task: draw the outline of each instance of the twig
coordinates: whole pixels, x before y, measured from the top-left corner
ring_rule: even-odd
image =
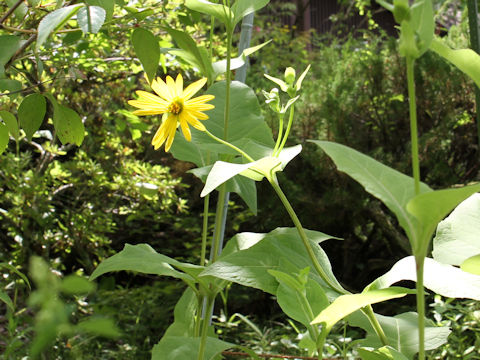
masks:
[[[0,25],[4,24],[3,23],[16,9],[18,7],[22,4],[23,0],[18,0],[5,14],[1,19],[0,17]]]
[[[268,359],[269,358],[291,359],[313,360],[318,360],[318,357],[309,357],[293,355],[285,355],[263,354],[257,354],[257,356]],[[227,351],[223,351],[221,355],[238,356],[250,356],[248,353],[240,352]],[[332,358],[330,359],[324,359],[327,360],[339,360],[339,358]]]

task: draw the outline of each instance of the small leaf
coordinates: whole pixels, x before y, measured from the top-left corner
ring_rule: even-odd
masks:
[[[160,55],[160,48],[158,38],[153,35],[150,31],[142,28],[136,28],[133,32],[131,38],[132,43],[136,54],[140,61],[150,83],[154,80],[156,72],[158,67]]]
[[[329,330],[340,320],[354,312],[368,305],[369,305],[405,296],[405,295],[415,293],[414,290],[398,287],[391,287],[389,288],[375,290],[371,290],[358,294],[354,294],[342,295],[335,299],[333,303],[320,313],[311,323],[316,324],[324,323],[328,332]]]
[[[26,4],[22,2],[19,6],[16,7],[14,11],[15,17],[21,20],[24,18],[28,10]],[[11,7],[14,6],[17,2],[17,0],[6,0],[6,2],[10,8]]]
[[[2,110],[1,112],[0,110],[0,117],[4,122],[8,129],[10,133],[15,140],[18,141],[20,136],[19,132],[19,128],[17,120],[13,114],[7,111]]]
[[[466,74],[475,82],[478,87],[480,87],[480,55],[471,49],[467,49],[453,50],[442,42],[439,38],[434,38],[429,48],[444,58],[449,61],[459,69]]]
[[[96,6],[90,6],[86,6],[81,8],[78,12],[77,17],[78,25],[82,30],[84,34],[89,33],[97,33],[100,29],[105,21],[106,15],[106,11],[102,7]]]
[[[4,92],[7,91],[9,92],[8,96],[14,96],[18,95],[22,88],[22,84],[21,82],[17,80],[7,79],[0,79],[0,91]],[[3,66],[0,66],[0,76],[1,78],[1,73],[3,70]],[[1,49],[1,44],[0,47]]]
[[[4,292],[0,290],[0,301],[4,302],[13,313],[14,309],[15,311],[13,303],[9,296]]]
[[[30,142],[33,135],[40,127],[43,121],[45,115],[46,109],[46,101],[44,97],[40,94],[35,93],[31,94],[24,98],[18,109],[18,113],[17,113],[20,125],[25,132],[27,138]]]
[[[82,144],[85,134],[85,129],[82,121],[80,117],[74,110],[60,104],[55,104],[54,107],[53,121],[58,137],[63,144],[70,143],[75,144],[79,146]]]
[[[11,35],[0,35],[0,49],[3,49],[0,53],[0,78],[4,77],[4,67],[6,63],[10,60],[15,53],[21,46],[21,39],[19,36]]]
[[[73,16],[74,16],[79,9],[85,5],[81,4],[75,4],[77,5],[72,5],[62,8],[56,10],[46,15],[40,22],[38,28],[38,34],[37,38],[36,49],[39,50],[41,46],[46,40],[51,33],[56,31],[62,27]]]

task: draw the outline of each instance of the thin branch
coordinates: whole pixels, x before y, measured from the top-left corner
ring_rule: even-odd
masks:
[[[23,3],[23,0],[18,0],[5,14],[1,19],[0,17],[0,25],[2,25],[8,18],[17,8],[18,7]]]
[[[38,31],[36,30],[30,30],[13,27],[1,24],[0,23],[0,27],[6,30],[14,32],[28,33],[33,34],[38,34]],[[80,31],[82,30],[79,28],[74,28],[72,29],[66,29],[55,31],[55,33],[66,33]]]

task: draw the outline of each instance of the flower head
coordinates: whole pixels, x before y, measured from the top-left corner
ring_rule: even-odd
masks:
[[[207,79],[203,78],[191,84],[183,90],[183,79],[180,73],[175,80],[168,75],[165,82],[159,77],[151,82],[151,87],[157,95],[144,91],[135,91],[139,97],[138,100],[128,100],[129,104],[140,109],[133,112],[134,115],[150,115],[163,114],[162,119],[162,123],[151,141],[156,151],[165,142],[165,151],[169,151],[175,136],[177,127],[180,125],[183,134],[188,141],[192,140],[189,125],[201,131],[206,131],[205,126],[198,120],[205,120],[209,117],[202,111],[211,110],[215,106],[206,102],[214,99],[214,95],[205,95],[194,98],[192,98],[205,84]]]

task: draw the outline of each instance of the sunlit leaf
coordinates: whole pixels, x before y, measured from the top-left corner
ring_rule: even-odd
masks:
[[[83,4],[76,4],[61,8],[47,14],[40,22],[38,28],[38,32],[36,45],[36,49],[39,50],[41,46],[46,40],[51,33],[56,31],[65,25],[66,22],[79,11],[80,8],[84,6]]]
[[[133,32],[131,38],[132,43],[136,54],[141,63],[144,70],[148,78],[150,83],[154,80],[156,72],[158,67],[160,55],[160,48],[158,38],[153,35],[150,31],[143,28],[136,28]]]
[[[21,37],[13,35],[0,35],[0,49],[3,49],[0,52],[0,78],[4,77],[4,67],[6,63],[10,60],[15,53],[21,46]]]
[[[400,287],[390,287],[385,289],[371,290],[357,294],[349,294],[340,296],[331,304],[319,314],[315,318],[311,323],[314,324],[325,324],[325,326],[328,331],[339,321],[354,312],[368,305],[377,303],[397,298],[404,297],[405,295],[414,293],[416,291]]]
[[[102,7],[96,6],[85,6],[80,9],[77,14],[77,19],[79,27],[82,29],[83,33],[97,33],[100,29],[105,21],[106,15],[106,11]]]
[[[115,2],[115,0],[87,0],[86,2],[88,5],[101,7],[105,10],[106,14],[106,16],[105,21],[109,21],[112,19],[114,10]]]
[[[83,143],[85,129],[82,121],[79,115],[74,110],[60,104],[55,104],[54,109],[53,120],[54,126],[57,132],[57,135],[62,144],[71,143],[79,146]]]
[[[2,110],[1,112],[0,110],[0,118],[3,120],[9,131],[10,135],[12,135],[16,141],[18,141],[20,136],[19,132],[19,128],[17,120],[13,114],[7,111]]]
[[[270,0],[236,0],[232,7],[232,11],[234,16],[233,21],[234,26],[240,22],[245,16],[262,8],[268,4]]]
[[[192,10],[202,13],[210,15],[214,17],[227,26],[228,28],[233,29],[233,19],[234,15],[228,7],[221,4],[211,2],[206,0],[185,0],[185,6]]]

